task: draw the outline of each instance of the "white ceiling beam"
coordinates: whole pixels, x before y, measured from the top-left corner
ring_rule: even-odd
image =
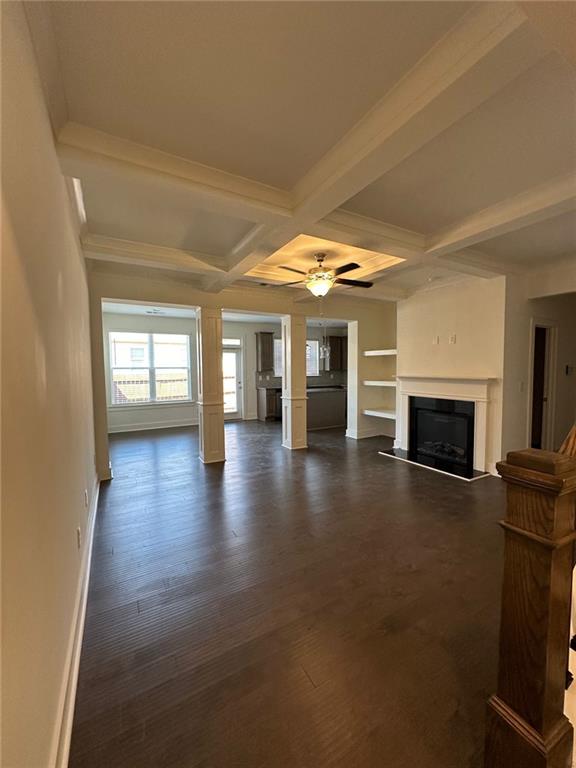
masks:
[[[85,234],[81,240],[84,256],[91,259],[180,271],[201,275],[222,273],[225,265],[224,259],[205,254],[200,254],[187,251],[150,244],[91,234]]]
[[[471,9],[322,159],[299,181],[294,190],[296,217],[315,222],[325,216],[405,159],[500,90],[541,58],[546,51],[545,45],[537,46],[525,16],[514,3],[480,3]]]
[[[225,274],[206,278],[203,284],[204,290],[211,292],[218,292],[242,277],[248,272],[266,259],[281,247],[287,243],[299,233],[292,223],[288,222],[284,227],[275,227],[264,225],[257,225],[240,240],[228,255],[226,259],[227,268]]]
[[[572,174],[524,192],[493,205],[464,219],[430,238],[426,251],[428,255],[441,256],[550,218],[576,208],[576,180]]]
[[[369,250],[388,254],[399,258],[408,259],[418,258],[423,252],[425,245],[425,237],[418,233],[388,224],[378,220],[358,214],[339,209],[304,229],[304,234],[340,242]]]
[[[67,123],[58,136],[57,150],[64,175],[79,178],[92,177],[104,170],[120,172],[164,186],[184,188],[189,195],[191,206],[216,213],[262,223],[275,223],[291,216],[291,201],[289,193],[252,180],[247,179],[111,135],[74,123]]]
[[[337,208],[499,91],[543,57],[547,51],[544,44],[538,45],[523,13],[512,3],[486,3],[475,6],[399,81],[397,85],[348,132],[296,185],[293,191],[294,207],[292,220],[281,225],[282,234],[276,248],[281,247],[298,234],[307,233],[338,239],[328,234],[330,227],[348,229],[355,226],[342,220],[353,215]],[[424,243],[395,241],[393,236],[387,239],[386,252],[406,258],[417,256]],[[246,247],[242,249],[242,257],[250,268],[274,251],[261,245],[270,235],[269,231],[255,240],[253,258]],[[220,281],[222,286],[230,282],[229,277]],[[213,281],[212,288],[218,291],[218,281]],[[230,256],[236,268],[235,256],[233,252]]]
[[[426,264],[430,264],[442,266],[461,273],[488,279],[508,274],[516,274],[518,270],[509,264],[502,263],[495,259],[487,256],[479,251],[469,249],[456,252],[443,256],[439,256],[425,257]]]

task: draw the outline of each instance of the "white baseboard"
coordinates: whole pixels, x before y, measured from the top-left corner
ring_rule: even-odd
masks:
[[[59,700],[59,712],[52,743],[50,767],[59,768],[66,768],[68,763],[79,669],[82,642],[87,600],[94,531],[99,497],[100,483],[97,479],[94,486],[85,533],[84,548],[79,575],[72,622],[70,632],[65,665]]]
[[[144,431],[158,429],[163,429],[177,427],[198,426],[198,420],[182,419],[175,419],[173,420],[158,422],[140,422],[137,424],[126,424],[109,426],[108,431],[109,434],[130,432],[135,431]]]
[[[359,430],[351,429],[347,429],[345,435],[346,437],[354,439],[361,439],[373,437],[385,436],[382,431],[378,428],[374,428],[370,429]]]

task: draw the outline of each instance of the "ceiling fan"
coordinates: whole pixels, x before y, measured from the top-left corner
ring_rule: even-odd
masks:
[[[307,273],[291,267],[283,266],[281,268],[303,275],[303,279],[284,285],[294,285],[300,283],[305,283],[306,288],[316,297],[324,297],[332,287],[336,284],[346,285],[354,287],[367,288],[371,288],[374,283],[370,282],[340,278],[341,275],[360,267],[357,263],[351,263],[335,268],[330,268],[324,265],[324,261],[326,257],[326,253],[321,252],[313,254],[318,266],[309,269]]]

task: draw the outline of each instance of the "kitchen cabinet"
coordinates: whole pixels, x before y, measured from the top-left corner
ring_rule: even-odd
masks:
[[[256,345],[257,373],[274,371],[274,336],[273,332],[256,332]]]
[[[282,418],[282,402],[281,389],[273,388],[258,387],[257,392],[257,416],[259,421],[278,420]]]
[[[328,345],[330,350],[329,365],[328,370],[333,371],[338,371],[347,370],[347,337],[337,336],[328,336]]]
[[[347,399],[347,393],[345,389],[341,387],[316,387],[307,389],[307,430],[332,428],[333,427],[343,427],[346,425]]]

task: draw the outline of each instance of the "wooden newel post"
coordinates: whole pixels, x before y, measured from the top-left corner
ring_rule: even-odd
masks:
[[[563,713],[569,643],[576,487],[576,459],[549,452],[530,449],[509,453],[506,461],[496,465],[507,486],[507,515],[501,524],[505,532],[505,552],[500,635],[498,689],[488,704],[485,758],[485,768],[571,768],[573,728]]]

